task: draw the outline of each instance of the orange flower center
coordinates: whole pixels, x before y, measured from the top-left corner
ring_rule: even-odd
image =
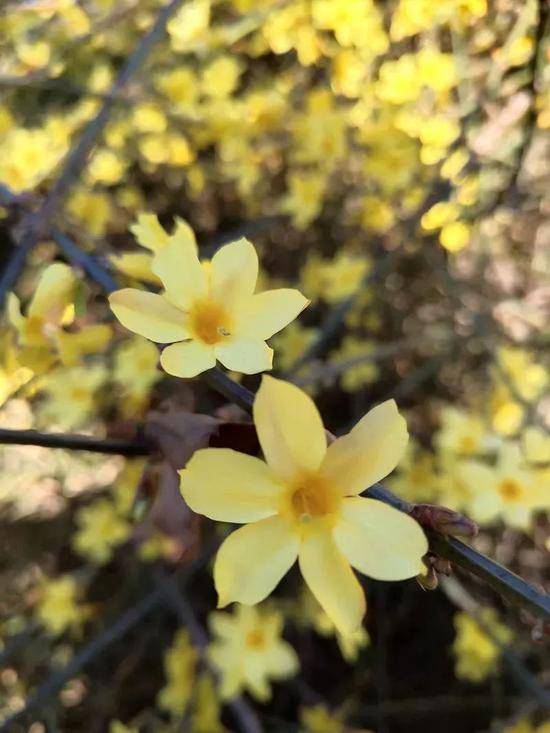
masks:
[[[522,494],[522,488],[520,483],[512,479],[505,479],[499,483],[498,489],[502,497],[506,500],[512,501],[516,500],[520,498]]]
[[[245,642],[247,647],[253,649],[261,649],[265,644],[265,638],[262,632],[258,630],[251,630],[246,636]]]
[[[470,436],[464,436],[460,441],[460,445],[462,452],[466,453],[470,453],[474,451],[476,447],[476,443],[474,439]]]
[[[291,487],[290,498],[290,504],[291,512],[295,520],[299,522],[307,522],[314,518],[322,517],[333,514],[339,509],[341,498],[338,492],[325,480],[317,475],[305,475],[298,478]]]
[[[220,304],[211,300],[203,300],[195,303],[189,314],[189,323],[190,329],[194,337],[209,345],[213,345],[222,341],[232,334],[232,326],[230,316],[224,307]]]

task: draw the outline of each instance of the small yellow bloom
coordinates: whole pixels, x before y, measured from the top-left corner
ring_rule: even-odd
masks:
[[[78,584],[69,574],[58,578],[46,581],[42,587],[40,600],[36,609],[36,614],[39,620],[50,634],[57,635],[62,633],[72,626],[78,626],[88,615],[88,611],[78,603]]]
[[[157,251],[153,261],[153,270],[163,283],[166,292],[160,295],[133,289],[125,289],[113,293],[109,299],[114,314],[125,327],[157,343],[168,343],[161,356],[161,365],[167,373],[181,377],[192,377],[215,366],[217,359],[228,369],[247,374],[255,373],[271,368],[273,351],[264,342],[295,318],[308,303],[298,290],[281,289],[254,294],[258,273],[258,259],[253,245],[245,238],[221,247],[209,263],[201,263],[192,248],[175,239]]]
[[[221,683],[220,692],[222,699],[230,699],[242,691],[247,690],[258,700],[267,701],[271,695],[269,679],[282,679],[292,676],[297,672],[299,665],[298,659],[292,647],[281,638],[283,623],[283,615],[276,611],[238,606],[234,614],[216,612],[210,615],[209,624],[214,640],[209,647],[208,656],[221,675]]]
[[[42,392],[45,398],[40,407],[40,417],[43,422],[48,421],[62,428],[72,428],[84,422],[92,416],[97,406],[97,392],[104,383],[107,377],[107,371],[104,365],[97,364],[90,366],[82,366],[57,369],[48,375],[43,387]]]
[[[471,233],[469,225],[462,221],[457,221],[445,225],[442,229],[439,237],[441,245],[448,251],[452,253],[458,252],[465,248],[470,242]]]
[[[167,683],[160,691],[158,697],[158,703],[160,707],[175,716],[181,716],[185,711],[191,697],[198,654],[196,650],[191,644],[188,631],[182,628],[175,636],[173,644],[164,656],[164,666]]]
[[[526,463],[518,444],[514,442],[507,442],[501,446],[495,466],[490,466],[479,461],[463,462],[461,473],[472,494],[470,510],[474,519],[482,523],[502,518],[506,524],[524,530],[528,528],[535,509],[550,507],[550,487],[548,483],[548,475],[534,470]]]
[[[75,304],[76,278],[70,267],[61,263],[54,263],[46,268],[42,274],[27,310],[27,316],[22,316],[20,301],[14,293],[10,293],[7,302],[8,317],[17,334],[19,344],[23,347],[20,353],[20,362],[36,371],[43,371],[52,365],[58,358],[65,366],[72,366],[78,363],[83,355],[98,352],[104,349],[111,337],[111,328],[104,324],[97,324],[84,327],[75,332],[68,332],[63,329],[74,321]]]
[[[495,672],[500,656],[500,649],[497,643],[484,632],[475,619],[465,613],[457,613],[454,619],[454,623],[457,634],[452,648],[456,659],[455,673],[457,677],[477,683],[484,681],[489,675]],[[508,643],[512,637],[511,631],[505,626],[499,623],[496,613],[493,609],[485,608],[480,611],[481,620],[501,643]]]
[[[122,395],[120,402],[120,408],[123,415],[129,417],[137,415],[147,407],[152,387],[162,377],[162,373],[157,368],[158,352],[154,344],[138,336],[135,336],[123,342],[118,348],[115,354],[114,365],[114,381],[120,387]]]
[[[97,565],[103,565],[111,559],[115,547],[126,540],[130,533],[130,526],[126,520],[119,515],[114,504],[107,499],[99,499],[88,506],[84,507],[77,512],[76,521],[79,527],[73,536],[73,547],[81,555]]]
[[[359,627],[365,611],[364,593],[350,566],[376,579],[399,580],[416,576],[423,570],[422,557],[427,551],[426,539],[419,525],[408,516],[381,502],[357,496],[363,491],[386,476],[394,469],[405,450],[408,438],[406,426],[393,401],[386,402],[370,411],[349,433],[328,446],[321,418],[312,400],[294,385],[265,376],[254,403],[254,420],[266,462],[228,449],[205,449],[197,451],[181,474],[181,487],[184,498],[193,510],[215,520],[249,524],[231,534],[220,547],[214,567],[214,579],[221,607],[235,601],[249,605],[258,603],[268,596],[297,559],[305,582],[341,633],[351,633]]]

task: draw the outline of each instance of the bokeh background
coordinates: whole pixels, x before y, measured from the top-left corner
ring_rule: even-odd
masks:
[[[157,287],[149,245],[188,223],[205,259],[222,243],[247,235],[260,253],[262,286],[297,286],[312,302],[306,312],[272,340],[275,374],[294,381],[314,396],[329,430],[347,431],[372,405],[393,396],[409,423],[411,450],[387,484],[406,501],[438,503],[464,513],[481,525],[475,546],[540,588],[548,582],[548,512],[550,501],[548,329],[550,306],[549,148],[550,90],[548,2],[523,0],[189,0],[176,9],[143,62],[122,87],[112,87],[126,60],[147,38],[164,5],[154,0],[29,0],[0,6],[0,267],[6,273],[19,247],[26,217],[39,210],[82,133],[108,103],[108,122],[49,223],[101,264],[122,285]],[[543,687],[550,679],[544,629],[532,616],[506,604],[482,583],[460,571],[429,592],[414,581],[389,584],[364,580],[369,605],[364,629],[351,639],[339,636],[295,573],[286,578],[273,597],[249,615],[235,609],[216,617],[211,570],[212,547],[228,529],[192,514],[179,494],[170,463],[174,447],[150,460],[5,444],[0,447],[0,716],[7,721],[40,691],[39,705],[0,730],[75,733],[357,732],[548,733]],[[158,369],[156,347],[116,325],[101,290],[76,264],[70,297],[56,323],[68,337],[61,350],[47,318],[35,326],[41,334],[33,348],[24,345],[13,308],[6,310],[0,332],[0,427],[127,437],[145,423],[161,434],[174,414],[187,440],[197,432],[182,411],[199,412],[238,424],[246,416],[199,382],[170,378]],[[26,315],[48,264],[70,260],[49,229],[29,249],[14,289]],[[221,700],[220,681],[250,656],[272,682],[269,692],[250,686],[234,701]],[[267,646],[256,645],[258,629],[291,645],[297,660],[293,673],[276,668]],[[211,656],[224,643],[228,654]],[[242,380],[255,389],[257,377]]]

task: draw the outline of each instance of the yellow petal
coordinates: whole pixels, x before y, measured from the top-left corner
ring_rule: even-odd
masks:
[[[56,339],[60,359],[65,366],[71,366],[77,364],[83,355],[98,353],[104,350],[110,340],[112,334],[112,330],[107,324],[96,324],[84,327],[78,333],[70,333],[61,331],[57,334]]]
[[[299,554],[299,563],[302,574],[308,586],[324,610],[341,633],[345,634],[354,632],[359,628],[366,609],[366,604],[363,591],[348,562],[338,549],[330,532],[324,531],[317,531],[305,536]]]
[[[176,223],[175,229],[170,238],[171,241],[177,241],[186,246],[198,257],[198,249],[194,232],[188,222],[183,219],[176,217],[175,221]]]
[[[129,252],[118,255],[110,255],[109,260],[118,271],[131,278],[156,285],[161,285],[160,278],[152,272],[153,255],[141,252]]]
[[[156,254],[153,261],[153,272],[161,279],[166,291],[166,297],[177,307],[187,310],[192,306],[193,302],[205,297],[207,293],[207,280],[205,272],[195,252],[188,244],[176,239],[171,241]]]
[[[317,471],[326,452],[326,437],[321,418],[315,405],[309,396],[293,384],[264,375],[255,399],[253,409],[254,420],[263,452],[267,462],[276,474],[284,479],[293,480],[298,473]]]
[[[258,258],[254,247],[245,237],[220,248],[214,255],[211,261],[210,271],[211,275],[211,291],[213,296],[229,308],[251,296],[255,289],[258,273]]]
[[[213,347],[198,341],[186,341],[188,342],[177,343],[169,346],[164,349],[161,354],[160,361],[162,368],[169,374],[184,378],[191,378],[215,366],[216,360]]]
[[[236,319],[236,329],[237,335],[249,338],[268,339],[287,325],[296,318],[309,302],[298,290],[283,288],[253,295],[249,300],[244,303]]]
[[[21,304],[19,298],[12,292],[8,293],[6,305],[8,320],[15,329],[20,332],[23,328],[25,323],[25,319],[21,312]]]
[[[182,340],[189,336],[184,324],[185,315],[172,305],[162,296],[152,293],[135,289],[128,288],[113,292],[109,297],[110,307],[121,324],[131,331],[158,343],[169,343]]]
[[[138,215],[136,222],[130,228],[130,230],[136,238],[139,244],[154,252],[158,251],[169,242],[169,236],[160,224],[156,215],[146,213],[142,213]]]
[[[274,478],[265,462],[257,458],[230,449],[220,448],[209,448],[196,451],[184,469],[180,471],[182,493],[185,500],[193,511],[206,516],[213,520],[240,523],[253,522],[276,514],[279,500],[283,488]]]
[[[342,508],[342,516],[334,530],[334,538],[339,549],[353,567],[372,578],[390,581],[401,580],[415,576],[426,571],[421,559],[428,551],[428,543],[420,526],[414,519],[394,508],[374,499],[359,497],[351,497],[344,500]]]
[[[246,374],[254,374],[263,371],[272,369],[273,351],[264,341],[242,338],[233,338],[224,343],[215,345],[215,353],[218,360],[228,369]]]
[[[346,495],[358,494],[382,479],[394,469],[402,457],[407,446],[408,436],[406,422],[399,413],[394,400],[388,400],[369,411],[356,425],[350,433],[338,439],[330,445],[321,469],[322,474]]]
[[[299,543],[297,535],[292,532],[288,523],[277,515],[245,526],[232,533],[224,542],[217,553],[214,569],[214,579],[219,598],[218,606],[222,607],[234,601],[249,605],[258,603],[267,597],[294,563],[297,557]]]
[[[39,317],[52,323],[60,324],[67,306],[73,302],[76,281],[72,269],[67,265],[60,263],[54,263],[46,268],[41,277],[29,307],[28,317]]]

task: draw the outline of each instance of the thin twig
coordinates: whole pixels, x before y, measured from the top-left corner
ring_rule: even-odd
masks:
[[[67,236],[55,228],[52,232],[52,237],[57,244],[71,262],[80,267],[94,279],[97,284],[101,286],[106,293],[110,293],[118,288],[117,283],[108,271],[100,265],[96,258],[84,251],[79,247]]]
[[[80,450],[90,452],[131,456],[144,456],[151,453],[151,446],[142,440],[125,440],[113,438],[103,439],[85,435],[58,433],[45,433],[35,430],[21,430],[0,428],[0,445],[30,445],[71,450]]]

